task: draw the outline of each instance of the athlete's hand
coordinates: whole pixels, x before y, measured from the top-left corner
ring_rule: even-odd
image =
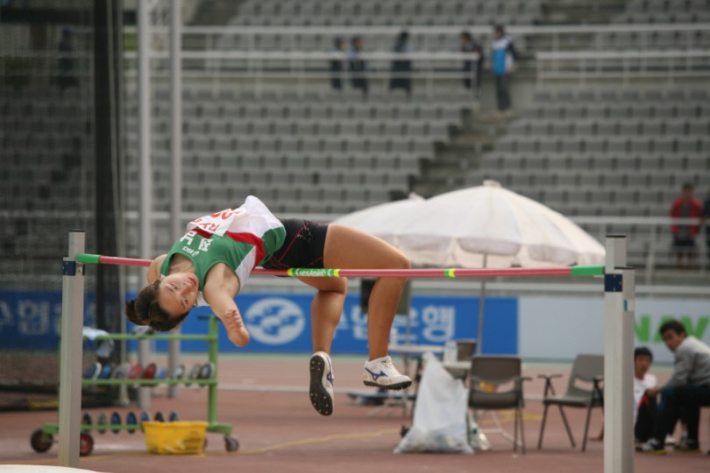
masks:
[[[229,340],[237,346],[240,347],[244,347],[250,342],[250,336],[237,309],[225,311],[222,320],[227,330]]]

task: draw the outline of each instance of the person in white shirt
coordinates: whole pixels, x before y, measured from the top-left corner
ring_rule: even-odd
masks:
[[[657,383],[656,376],[648,372],[653,361],[653,354],[647,347],[637,347],[634,352],[634,434],[637,441],[641,442],[645,442],[652,436],[656,410],[656,405],[655,398],[645,396],[646,391],[655,388]]]
[[[652,436],[653,432],[657,406],[655,397],[645,396],[646,391],[655,388],[657,383],[656,376],[648,372],[653,361],[653,353],[646,347],[637,347],[634,351],[634,378],[633,383],[634,405],[634,435],[637,442],[644,442]],[[603,426],[600,433],[596,440],[602,440],[604,436]],[[641,414],[639,417],[639,410]]]

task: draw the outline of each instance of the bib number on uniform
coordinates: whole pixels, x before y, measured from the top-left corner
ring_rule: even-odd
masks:
[[[201,217],[189,223],[186,229],[190,230],[197,228],[214,235],[223,236],[229,229],[236,216],[242,213],[238,210],[230,209],[226,209],[219,212],[206,216]]]

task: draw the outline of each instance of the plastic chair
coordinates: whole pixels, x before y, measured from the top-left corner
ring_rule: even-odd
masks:
[[[521,361],[519,357],[499,356],[473,356],[469,376],[469,398],[468,403],[469,407],[475,410],[492,410],[515,409],[515,421],[514,435],[512,439],[515,452],[518,445],[518,430],[520,430],[522,452],[526,453],[524,430],[522,411],[524,407],[523,387],[522,382],[531,378],[521,377]],[[511,389],[505,391],[491,390],[492,386],[498,387],[511,382],[513,385]],[[501,434],[510,440],[510,436],[501,428],[498,419],[494,415],[494,420],[498,428],[496,432]]]
[[[557,405],[562,416],[572,447],[576,447],[575,441],[562,407],[587,408],[587,414],[583,442],[581,451],[585,452],[588,435],[590,417],[592,408],[599,407],[603,408],[603,387],[604,355],[580,354],[575,359],[570,376],[566,394],[557,397],[551,380],[562,376],[558,374],[553,375],[542,374],[537,377],[545,379],[545,389],[543,401],[544,410],[538,445],[538,449],[541,449],[548,408],[552,405]],[[584,389],[577,385],[579,381],[592,385],[590,389]]]

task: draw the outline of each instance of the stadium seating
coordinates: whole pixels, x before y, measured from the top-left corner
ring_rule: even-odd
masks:
[[[643,24],[652,23],[700,23],[710,21],[710,3],[706,0],[685,0],[681,1],[665,0],[628,0],[625,11],[612,19],[613,22],[620,23],[639,23]]]
[[[532,24],[542,16],[541,10],[542,0],[521,0],[462,2],[458,0],[414,1],[405,0],[386,2],[375,0],[368,0],[356,2],[337,2],[320,0],[295,2],[281,2],[274,0],[247,0],[240,8],[239,15],[231,21],[235,25],[278,26],[342,25],[373,26],[444,25],[458,26],[463,23],[472,24],[490,24],[494,23],[515,24]]]
[[[258,99],[250,94],[186,94],[184,105],[183,138],[185,211],[208,211],[231,203],[236,204],[249,194],[258,195],[278,213],[345,213],[389,200],[393,192],[400,196],[407,193],[410,177],[419,173],[419,159],[433,159],[435,143],[448,140],[449,126],[461,126],[461,108],[467,107],[469,96],[463,91],[434,99],[407,100],[375,95],[365,102],[362,97],[324,93],[316,100],[311,96],[284,98]],[[169,206],[167,187],[169,180],[168,106],[157,101],[153,115],[156,210],[167,210]],[[128,208],[137,207],[137,128],[126,127],[128,163]],[[137,112],[137,104],[131,99],[125,104],[130,123]]]

